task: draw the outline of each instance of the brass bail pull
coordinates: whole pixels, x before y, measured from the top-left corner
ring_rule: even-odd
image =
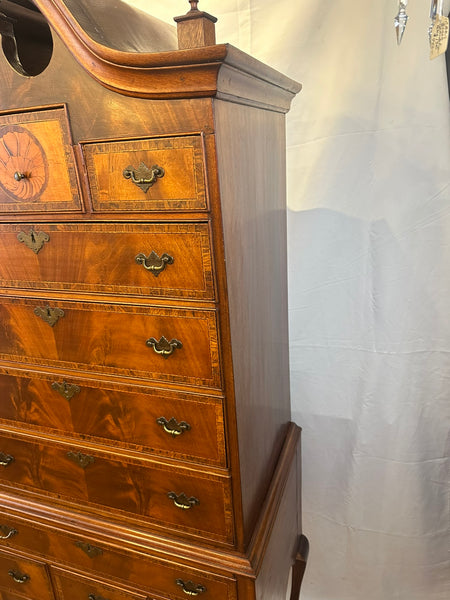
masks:
[[[164,169],[155,164],[150,168],[145,165],[145,163],[141,162],[137,169],[130,165],[122,172],[125,179],[129,179],[145,193],[156,183],[157,179],[163,177],[165,173]]]

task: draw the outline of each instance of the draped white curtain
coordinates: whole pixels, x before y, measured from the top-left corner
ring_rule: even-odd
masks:
[[[393,22],[398,9],[398,0],[201,0],[199,8],[219,17],[217,36],[219,42],[229,42],[304,84],[288,116],[288,200],[291,376],[293,418],[303,427],[303,524],[312,548],[302,591],[302,600],[448,600],[450,596],[449,474],[450,376],[450,118],[444,56],[430,62],[428,42],[429,0],[409,0],[409,19],[402,44],[397,47]],[[168,22],[190,8],[186,0],[126,0]]]

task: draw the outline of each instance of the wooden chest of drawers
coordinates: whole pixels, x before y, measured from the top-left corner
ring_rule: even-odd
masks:
[[[180,50],[174,45],[173,32],[116,0],[91,4],[85,0],[9,0],[1,3],[0,24],[4,53],[0,58],[0,339],[0,600],[107,600],[182,599],[191,596],[217,600],[284,600],[292,569],[291,599],[298,598],[308,545],[301,531],[300,486],[300,429],[290,421],[287,331],[284,116],[299,85],[229,46],[213,44],[213,17],[195,8],[178,20]],[[115,22],[134,23],[132,48],[113,36]],[[153,37],[166,45],[165,52],[145,51]]]

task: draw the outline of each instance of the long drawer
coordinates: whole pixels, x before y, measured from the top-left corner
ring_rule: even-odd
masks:
[[[13,553],[0,551],[0,590],[3,590],[7,594],[11,593],[14,599],[15,595],[23,598],[35,600],[53,600],[53,594],[47,570],[45,564],[36,561]]]
[[[117,447],[132,448],[146,453],[163,455],[208,464],[226,466],[222,398],[142,388],[130,388],[71,378],[67,380],[48,374],[43,374],[26,377],[19,372],[14,376],[6,374],[0,367],[0,421],[44,432],[53,431],[77,439],[104,441]]]
[[[108,509],[108,514],[133,516],[155,527],[173,531],[178,534],[188,534],[208,539],[229,542],[233,540],[231,505],[231,484],[228,476],[215,474],[148,461],[126,455],[113,455],[95,449],[47,441],[38,442],[15,435],[1,433],[0,438],[0,481],[3,486],[40,492],[51,497],[77,504],[82,502],[84,508],[92,511]]]
[[[0,516],[0,546],[11,551],[25,551],[41,557],[52,563],[83,571],[87,578],[112,578],[127,585],[166,597],[182,600],[187,596],[178,580],[186,583],[190,581],[205,588],[200,596],[206,600],[233,600],[236,596],[236,582],[232,578],[191,567],[180,562],[179,558],[171,557],[166,561],[148,554],[132,553],[117,549],[89,537],[89,530],[78,535],[51,529],[15,517]],[[53,567],[52,572],[58,573]],[[8,532],[14,532],[8,537]]]
[[[60,366],[88,371],[138,377],[156,381],[165,381],[220,388],[221,381],[218,354],[218,337],[215,311],[161,308],[148,306],[110,305],[103,304],[1,297],[0,302],[0,358],[21,362],[55,367]]]
[[[0,287],[46,290],[62,290],[98,293],[131,294],[143,296],[214,299],[214,291],[208,223],[157,223],[135,224],[124,223],[106,224],[91,223],[51,224],[44,223],[39,225],[21,224],[0,224]]]

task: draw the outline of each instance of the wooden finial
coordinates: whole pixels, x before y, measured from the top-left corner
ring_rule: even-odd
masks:
[[[189,0],[191,8],[186,15],[173,18],[177,23],[178,45],[179,49],[184,49],[215,45],[215,23],[218,19],[205,12],[198,10],[198,0]]]

